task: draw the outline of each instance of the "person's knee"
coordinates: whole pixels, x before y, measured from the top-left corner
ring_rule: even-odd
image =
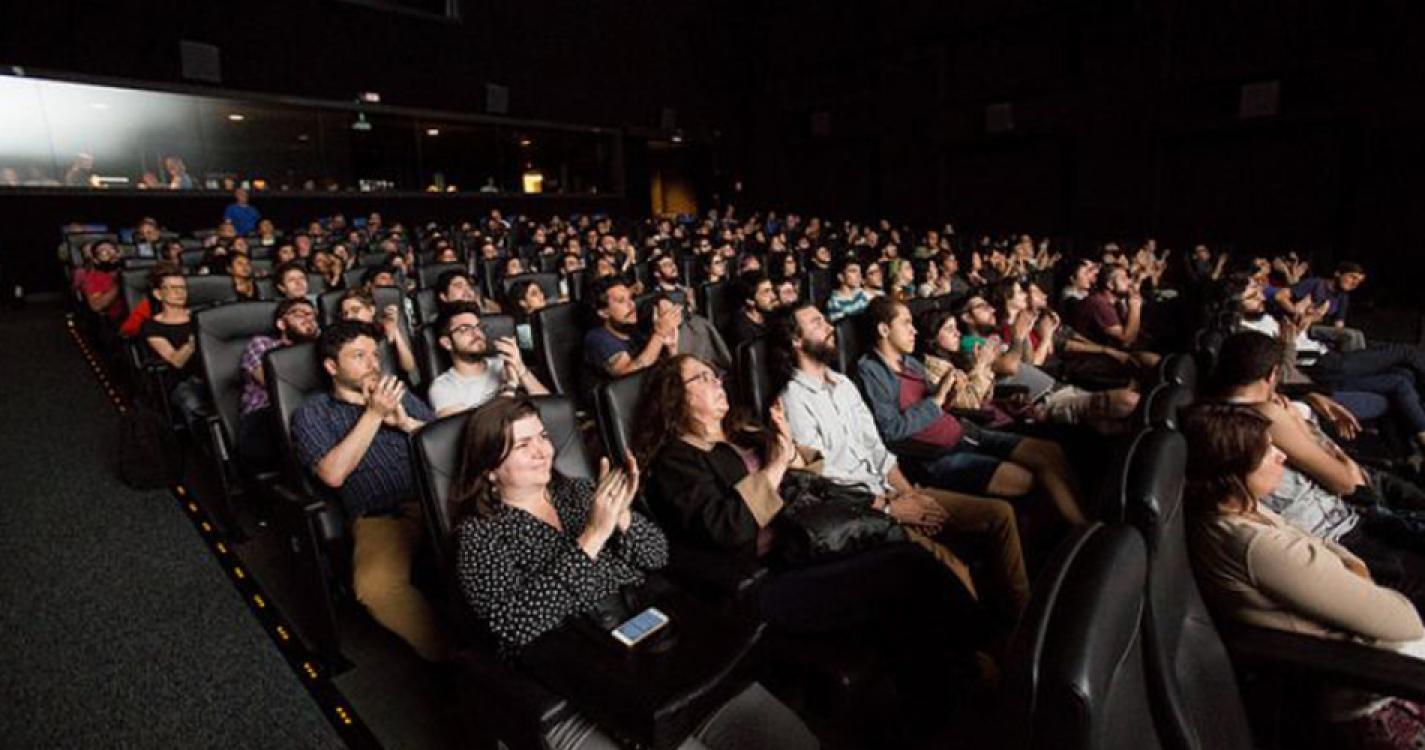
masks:
[[[364,565],[357,568],[353,574],[353,587],[357,600],[367,607],[377,608],[402,595],[405,590],[412,587],[407,572],[399,570],[393,565]]]
[[[1109,416],[1113,418],[1125,418],[1131,415],[1137,408],[1141,399],[1140,394],[1133,390],[1124,388],[1111,391],[1108,398],[1109,404]]]
[[[1028,494],[1034,488],[1034,475],[1026,468],[1014,463],[1004,462],[998,467],[990,483],[990,491],[994,494],[1002,496],[1017,497]]]

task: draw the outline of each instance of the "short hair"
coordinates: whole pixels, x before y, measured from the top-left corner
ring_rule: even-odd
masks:
[[[284,299],[278,303],[274,311],[273,320],[274,325],[283,318],[294,308],[300,306],[306,306],[312,308],[315,313],[316,307],[311,301],[304,297],[298,298],[290,298]]]
[[[513,303],[521,299],[527,294],[530,287],[538,287],[540,286],[535,279],[521,279],[512,284],[507,295],[510,302]]]
[[[337,307],[338,314],[346,301],[351,300],[357,300],[364,306],[375,309],[376,305],[373,295],[360,288],[355,288],[343,292],[339,299]]]
[[[833,272],[838,277],[843,274],[847,267],[854,265],[860,270],[864,272],[865,268],[860,258],[855,255],[848,254],[842,258],[833,265]]]
[[[274,283],[281,285],[285,276],[292,271],[298,271],[305,277],[307,272],[302,261],[294,259],[280,264],[273,272]]]
[[[438,295],[448,295],[450,286],[456,278],[465,278],[473,288],[475,286],[473,278],[467,271],[460,269],[449,269],[439,274],[436,281],[435,286]]]
[[[358,321],[339,321],[326,328],[320,337],[320,348],[323,358],[335,360],[339,358],[340,352],[346,345],[360,337],[370,337],[375,343],[384,340],[384,334],[381,328],[373,323],[365,323]]]
[[[614,275],[608,276],[595,282],[591,289],[587,290],[587,295],[591,302],[594,310],[602,310],[607,307],[609,300],[609,294],[612,289],[619,286],[629,287],[627,281],[621,276],[616,273]]]
[[[479,317],[484,314],[477,303],[461,301],[444,306],[437,321],[436,330],[439,335],[447,335],[455,318],[459,316],[469,314]]]
[[[758,287],[765,282],[771,282],[765,271],[750,271],[740,274],[732,288],[739,304],[744,306],[755,300]]]
[[[1231,334],[1222,342],[1211,381],[1215,392],[1220,393],[1257,382],[1265,378],[1284,361],[1284,344],[1278,339],[1250,329]]]
[[[1335,273],[1339,275],[1354,273],[1364,275],[1366,270],[1359,264],[1352,261],[1342,261],[1335,266]]]
[[[161,286],[163,279],[171,277],[185,277],[181,267],[175,264],[166,262],[161,262],[152,267],[148,275],[149,289],[155,291]]]
[[[368,268],[362,273],[360,281],[361,285],[367,285],[373,283],[377,276],[387,272],[393,276],[397,275],[397,268],[385,263]]]
[[[863,320],[867,331],[871,333],[876,339],[880,338],[878,326],[884,323],[888,325],[897,317],[899,310],[905,306],[888,295],[875,297],[865,309]]]

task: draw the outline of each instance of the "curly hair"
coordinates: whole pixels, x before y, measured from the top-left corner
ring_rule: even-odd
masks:
[[[667,442],[685,431],[689,424],[685,385],[682,374],[683,363],[697,358],[690,354],[679,354],[660,361],[645,372],[634,423],[640,427],[635,433],[632,446],[636,460],[640,466],[648,466]]]

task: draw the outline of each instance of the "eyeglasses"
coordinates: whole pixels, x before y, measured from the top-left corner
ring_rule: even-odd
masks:
[[[711,370],[706,370],[696,375],[683,381],[684,385],[690,385],[694,383],[699,382],[710,384],[722,384],[725,378],[725,374]]]
[[[312,310],[304,308],[298,308],[287,312],[284,317],[303,319],[301,318],[315,318],[315,314]]]
[[[487,331],[487,326],[482,322],[477,324],[463,324],[452,327],[449,331],[449,335],[454,336],[467,334],[477,330],[483,333]]]

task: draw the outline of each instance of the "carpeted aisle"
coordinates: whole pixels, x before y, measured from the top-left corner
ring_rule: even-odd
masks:
[[[0,706],[0,745],[9,748],[340,748],[342,743],[247,609],[171,496],[164,492],[138,493],[120,485],[111,468],[118,417],[69,337],[60,308],[42,305],[19,313],[0,311]]]

